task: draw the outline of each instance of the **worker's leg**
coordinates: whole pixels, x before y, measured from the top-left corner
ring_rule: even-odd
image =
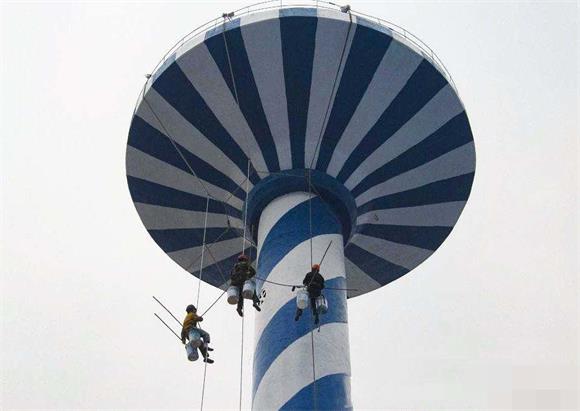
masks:
[[[295,321],[298,321],[301,316],[303,312],[303,310],[299,308],[297,308],[295,316]]]
[[[204,330],[200,328],[198,328],[199,333],[200,331],[201,339],[207,344],[211,343],[210,342],[210,337],[209,333],[208,333]]]
[[[316,326],[317,325],[319,324],[319,316],[318,311],[316,308],[316,298],[314,297],[310,299],[311,303],[311,307],[314,318],[314,322]]]

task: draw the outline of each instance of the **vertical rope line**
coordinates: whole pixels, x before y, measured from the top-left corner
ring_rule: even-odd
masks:
[[[244,225],[243,230],[242,249],[242,254],[244,253],[245,247],[246,236],[247,220],[248,195],[249,185],[250,161],[248,158],[247,172],[246,181],[246,185],[245,189],[246,193],[244,207]]]
[[[316,411],[318,407],[317,404],[317,391],[316,380],[315,359],[315,355],[314,336],[313,329],[312,326],[310,331],[311,337],[311,341],[312,363],[313,385],[313,393],[314,411]]]
[[[349,11],[349,25],[347,33],[341,54],[337,71],[334,80],[333,85],[329,99],[319,135],[317,142],[309,168],[311,169],[316,158],[317,153],[320,147],[321,140],[325,129],[327,120],[329,113],[332,100],[336,90],[336,86],[343,62],[345,52],[351,30],[352,24],[352,16]]]
[[[240,375],[239,396],[239,410],[241,411],[242,409],[242,396],[243,374],[243,364],[244,342],[244,318],[242,315],[241,320],[241,344],[240,365]],[[244,298],[241,295],[240,298]]]
[[[206,205],[204,221],[203,242],[202,247],[200,263],[199,274],[198,279],[199,277],[196,303],[196,307],[199,307],[199,303],[201,286],[203,270],[204,256],[205,247],[206,241],[206,235],[208,215],[209,203],[209,197],[206,197]]]
[[[309,220],[310,254],[310,265],[312,268],[313,262],[313,240],[312,235],[313,237],[312,222],[312,201],[311,178],[311,169],[307,169],[307,179],[309,194]]]
[[[232,67],[231,62],[229,50],[227,39],[225,34],[226,30],[226,20],[224,16],[223,29],[222,34],[224,42],[229,69],[233,87],[235,100],[239,107],[239,102],[238,98],[237,89],[234,76]]]
[[[204,367],[203,381],[202,386],[201,403],[200,407],[200,411],[203,411],[204,399],[205,390],[206,380],[207,365],[207,361],[206,360]]]

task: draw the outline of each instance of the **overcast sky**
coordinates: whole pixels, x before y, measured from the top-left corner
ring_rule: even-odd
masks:
[[[134,104],[147,74],[172,44],[188,31],[225,11],[245,6],[246,2],[205,2],[163,4],[107,3],[96,4],[2,3],[1,8],[1,279],[1,409],[190,409],[199,407],[203,363],[188,363],[182,346],[151,314],[160,311],[150,296],[156,295],[181,317],[186,304],[195,299],[197,282],[164,254],[147,234],[129,197],[124,166],[126,140]],[[420,37],[437,52],[453,76],[470,118],[476,145],[477,169],[471,197],[454,231],[438,251],[410,274],[376,291],[349,301],[353,402],[356,409],[425,410],[575,409],[580,406],[579,383],[578,113],[579,10],[576,2],[560,3],[403,3],[352,1],[353,8],[396,22]],[[222,302],[206,316],[205,328],[213,335],[216,363],[208,368],[205,409],[237,409],[241,323],[233,308]],[[252,312],[245,341],[244,404],[249,407],[251,396]],[[206,285],[201,291],[202,310],[220,293]]]

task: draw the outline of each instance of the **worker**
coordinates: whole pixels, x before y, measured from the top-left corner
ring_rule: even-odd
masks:
[[[238,296],[237,311],[240,316],[243,317],[243,311],[244,299],[242,295],[243,286],[246,281],[251,279],[257,274],[249,262],[248,258],[245,254],[238,255],[238,261],[234,266],[231,272],[231,276],[230,285],[238,288]],[[253,306],[257,311],[261,311],[259,304],[260,302],[254,289],[254,292],[252,298],[253,302]]]
[[[210,335],[205,331],[197,326],[199,322],[203,321],[202,317],[197,315],[197,310],[195,306],[190,304],[186,308],[187,314],[183,322],[183,325],[181,333],[181,339],[183,344],[186,344],[186,339],[188,339],[188,335],[190,330],[194,329],[198,331],[200,335],[203,344],[198,348],[204,358],[204,362],[211,364],[215,362],[211,358],[210,360],[208,351],[213,351],[213,349],[208,346],[210,342]]]
[[[316,308],[316,299],[321,296],[321,292],[324,287],[324,280],[323,276],[319,273],[320,268],[320,264],[313,264],[310,272],[306,274],[306,275],[303,281],[303,284],[306,288],[309,295],[311,306],[312,311],[315,319],[315,324],[318,325],[319,323],[319,314]],[[303,310],[298,307],[295,316],[295,321],[298,321],[302,314]]]

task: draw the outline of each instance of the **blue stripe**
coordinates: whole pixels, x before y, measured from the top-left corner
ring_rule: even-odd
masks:
[[[427,163],[457,148],[473,141],[472,134],[466,114],[463,112],[452,119],[439,129],[421,142],[367,176],[351,191],[355,198],[372,187],[398,175]]]
[[[309,200],[305,201],[294,207],[281,217],[269,232],[264,241],[261,249],[258,264],[258,272],[262,278],[267,277],[274,266],[282,260],[284,256],[298,245],[310,238],[325,234],[332,234],[341,233],[341,227],[326,204],[320,198],[316,197],[311,200],[312,204],[312,231],[309,226]]]
[[[166,253],[199,246],[203,245],[203,238],[204,228],[185,228],[183,229],[156,229],[148,230],[152,237]],[[241,237],[238,232],[227,227],[220,227],[216,228],[212,227],[206,229],[206,244],[214,243],[218,237],[220,241]]]
[[[240,28],[240,27],[226,31],[225,36],[227,43],[227,49],[229,53],[235,88],[237,92],[238,104],[260,148],[269,171],[278,171],[280,168],[273,138],[265,115],[260,97],[249,61]],[[226,45],[222,36],[215,36],[205,41],[206,46],[219,67],[224,78],[231,77],[229,63],[220,58],[225,52]]]
[[[408,207],[458,201],[466,201],[469,196],[474,176],[474,172],[466,174],[432,183],[413,189],[381,197],[370,201],[358,207],[358,212],[360,216],[368,211],[395,208]]]
[[[337,91],[336,96],[321,143],[316,169],[326,171],[337,143],[357,108],[371,81],[377,68],[391,43],[392,38],[367,27],[357,25],[350,50]]]
[[[138,116],[134,116],[130,130],[129,135],[128,145],[137,149],[157,159],[172,165],[190,174],[191,172],[167,136],[160,132]],[[225,190],[241,200],[245,202],[245,192],[233,181],[227,176],[197,156],[193,154],[184,147],[174,142],[178,149],[199,178]],[[192,185],[199,184],[192,174]]]
[[[293,168],[304,168],[305,144],[305,139],[310,93],[315,45],[317,18],[307,17],[286,17],[280,19],[280,26],[286,95],[287,99],[288,117],[292,160]]]
[[[200,211],[205,212],[206,202],[206,197],[199,196],[181,191],[155,183],[131,176],[127,176],[129,188],[133,202],[149,204],[186,210]],[[241,219],[241,212],[235,208],[222,202],[210,199],[208,212],[213,213],[223,213],[236,218]]]
[[[379,283],[381,286],[387,284],[408,273],[410,271],[405,268],[381,258],[367,251],[352,243],[350,243],[345,249],[345,258],[349,260],[358,267],[366,274]]]
[[[222,125],[207,105],[199,93],[187,78],[176,62],[166,69],[163,73],[153,84],[153,88],[187,120],[230,159],[242,172],[245,175],[247,171],[247,161],[241,148],[229,134]],[[259,180],[255,176],[253,182]]]
[[[431,250],[436,250],[449,234],[453,227],[433,226],[415,226],[393,225],[363,224],[358,226],[358,231],[362,234],[372,237],[379,238],[397,243],[408,245]]]
[[[247,210],[248,214],[247,220],[249,225],[257,224],[263,210],[271,201],[285,194],[295,192],[309,192],[307,176],[308,170],[301,169],[288,170],[265,177],[251,190],[248,196],[249,201]],[[310,181],[313,189],[331,209],[341,223],[344,243],[348,241],[356,224],[356,204],[349,191],[332,177],[316,170],[310,170]],[[257,234],[254,234],[254,240],[257,241]]]
[[[254,397],[263,377],[276,358],[294,342],[309,333],[314,325],[311,310],[305,310],[304,314],[299,321],[294,321],[296,309],[296,300],[292,299],[279,309],[264,329],[256,346],[254,357],[253,382],[253,395]],[[320,316],[320,326],[332,323],[347,323],[347,312],[346,299],[343,290],[322,290],[328,302],[329,311],[325,314]],[[346,288],[346,282],[344,277],[338,277],[325,282],[326,288]]]
[[[314,393],[316,393],[316,409],[321,410],[352,410],[350,394],[350,376],[343,373],[327,375],[326,376],[316,380],[316,391],[314,391],[314,382],[305,387],[296,394],[279,409],[282,410],[314,410]]]
[[[422,108],[448,83],[438,70],[424,59],[419,65],[404,87],[395,98],[379,119],[350,155],[336,178],[342,182],[346,181],[355,169],[371,154],[397,131]]]
[[[232,95],[235,95],[233,79],[230,72],[226,48],[224,46],[223,34],[224,28],[226,32],[227,30],[240,27],[240,19],[235,19],[232,21],[226,21],[225,26],[221,24],[213,29],[208,30],[205,35],[205,43],[208,48],[228,87]]]

